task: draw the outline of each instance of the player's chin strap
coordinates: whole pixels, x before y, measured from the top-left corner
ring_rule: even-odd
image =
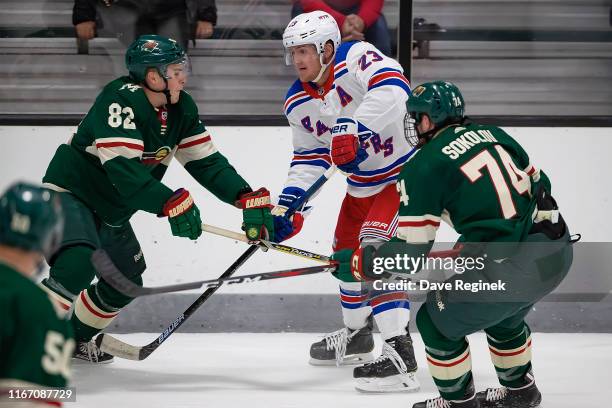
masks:
[[[334,52],[330,58],[330,60],[328,63],[324,63],[324,53],[319,54],[319,58],[321,66],[319,73],[316,77],[316,78],[311,81],[315,83],[316,83],[320,80],[324,73],[326,69],[327,69],[334,59],[336,53],[335,49]]]
[[[168,86],[168,82],[164,75],[158,72],[164,81],[165,85],[165,89],[160,91],[152,89],[148,84],[145,78],[143,85],[148,89],[153,92],[158,93],[163,93],[166,97],[166,103],[168,104],[172,104],[170,90],[169,92]]]

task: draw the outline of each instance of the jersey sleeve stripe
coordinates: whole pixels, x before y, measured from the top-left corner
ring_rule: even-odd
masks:
[[[306,160],[321,159],[326,161],[330,163],[331,165],[331,159],[329,155],[327,154],[312,154],[310,155],[296,155],[294,156],[292,161],[301,161]]]
[[[348,73],[348,69],[346,65],[346,61],[344,61],[334,67],[334,79],[337,79]]]
[[[291,162],[290,167],[296,166],[299,165],[305,165],[322,167],[325,169],[327,169],[331,167],[330,163],[324,160],[305,160],[303,161],[295,161]]]
[[[293,151],[294,155],[298,155],[317,154],[329,154],[330,150],[327,148],[315,148],[317,149],[299,151],[295,150]]]
[[[137,144],[133,143],[123,142],[96,142],[96,146],[98,149],[101,148],[108,148],[106,149],[117,147],[121,147],[131,149],[131,150],[144,151],[144,145]]]
[[[211,137],[209,136],[204,136],[206,137],[201,137],[197,139],[190,141],[186,143],[179,144],[178,149],[183,149],[187,148],[201,144],[211,141]]]
[[[302,91],[295,94],[287,99],[286,100],[284,106],[286,110],[287,106],[297,99],[302,97],[307,96],[307,93],[304,91]]]
[[[103,165],[108,161],[118,157],[124,157],[129,159],[140,158],[144,150],[144,145],[143,141],[137,139],[129,138],[112,137],[110,138],[101,138],[95,140],[95,149],[92,145],[86,149],[86,151],[98,157],[100,161]]]
[[[400,221],[399,224],[398,224],[400,228],[409,227],[423,227],[430,226],[439,227],[440,223],[432,220],[424,220],[422,221]]]
[[[294,109],[298,106],[312,99],[314,99],[313,98],[306,94],[307,95],[301,95],[303,96],[301,99],[299,98],[288,105],[286,103],[285,107],[286,105],[285,111],[286,115],[289,115],[293,109]]]
[[[338,64],[334,66],[334,72],[338,72],[345,68],[346,68],[346,61],[343,61]]]
[[[374,85],[386,79],[393,78],[397,78],[402,81],[409,85],[408,81],[401,72],[393,70],[389,71],[384,71],[374,75],[371,77],[368,83],[368,88],[371,89],[373,85]]]
[[[410,243],[425,243],[434,240],[442,218],[431,214],[426,214],[421,216],[400,216],[399,219],[397,237]]]
[[[409,96],[411,92],[409,85],[397,78],[389,78],[391,79],[386,79],[372,86],[369,90],[370,91],[380,87],[387,86],[395,86],[400,88],[405,91]]]
[[[175,155],[178,161],[184,166],[190,162],[203,159],[217,152],[217,150],[213,142],[212,142],[210,134],[206,131],[204,133],[186,138],[181,141],[182,143],[178,145]]]
[[[396,77],[392,77],[390,78],[386,78],[381,80],[370,86],[368,90],[370,91],[383,86],[395,86],[400,88],[409,95],[411,92],[409,85],[406,81]]]
[[[539,181],[540,177],[540,170],[530,163],[523,171],[536,182]]]

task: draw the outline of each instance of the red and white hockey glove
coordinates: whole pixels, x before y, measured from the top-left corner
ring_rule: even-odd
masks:
[[[167,216],[171,227],[172,235],[180,237],[186,237],[195,240],[202,234],[202,223],[199,210],[189,192],[182,188],[177,190],[164,205],[162,211],[163,215]]]
[[[358,131],[358,124],[353,118],[338,118],[336,123],[331,130],[332,139],[331,144],[331,154],[332,162],[342,171],[349,173],[353,173],[358,170],[358,165],[365,160],[368,156],[367,152],[360,145],[359,139],[357,135]]]

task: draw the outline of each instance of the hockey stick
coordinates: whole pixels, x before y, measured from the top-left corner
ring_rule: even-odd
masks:
[[[325,263],[330,263],[330,258],[328,256],[315,253],[305,250],[288,246],[281,244],[272,242],[265,240],[253,241],[249,241],[245,234],[236,232],[210,225],[202,224],[203,231],[222,236],[254,245],[258,246],[265,250],[270,249],[292,255],[308,259]]]
[[[148,357],[152,353],[188,319],[209,297],[213,295],[220,286],[208,289],[203,293],[160,334],[157,339],[144,346],[135,346],[124,342],[106,333],[102,333],[96,337],[96,345],[103,351],[118,357],[134,360],[142,360]],[[305,194],[289,206],[286,213],[288,217],[304,205],[336,171],[336,167],[332,166],[321,175],[305,193]],[[228,278],[258,250],[260,246],[252,245],[218,278],[221,279]]]
[[[113,263],[109,256],[104,250],[99,249],[94,251],[91,259],[94,267],[101,277],[115,289],[126,296],[135,297],[181,291],[202,288],[215,288],[224,285],[229,285],[262,281],[290,277],[307,275],[324,272],[333,272],[337,267],[337,263],[331,263],[324,265],[291,269],[278,271],[253,274],[241,276],[191,282],[164,286],[152,287],[143,287],[136,284],[127,278]]]
[[[189,282],[178,284],[153,287],[144,287],[136,284],[127,278],[114,264],[108,255],[104,250],[98,249],[92,255],[92,263],[98,274],[115,289],[125,295],[131,297],[135,297],[182,291],[201,288],[215,288],[225,284],[228,285],[256,282],[275,279],[298,276],[302,276],[324,272],[332,273],[337,267],[337,262],[331,261],[325,265],[310,267],[295,268],[286,270],[260,273],[241,276]],[[439,251],[433,251],[428,254],[428,258],[438,258],[457,257],[461,249],[455,249]],[[401,274],[396,276],[403,278]]]

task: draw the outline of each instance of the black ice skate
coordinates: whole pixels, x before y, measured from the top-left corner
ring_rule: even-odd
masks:
[[[482,408],[475,394],[473,382],[471,379],[470,382],[465,392],[464,398],[460,400],[446,400],[441,397],[439,397],[414,404],[412,408]]]
[[[347,327],[325,335],[323,340],[312,344],[310,350],[310,364],[315,365],[344,365],[361,364],[372,360],[373,356],[372,351],[374,347],[374,341],[372,333],[372,323],[370,318],[366,326],[357,330],[352,330]]]
[[[518,388],[509,388],[505,387],[495,388],[490,388],[476,394],[482,408],[533,408],[538,407],[542,399],[541,394],[537,387],[533,375],[528,372],[525,379],[529,381],[525,386]]]
[[[372,362],[355,368],[353,376],[356,380],[356,390],[363,392],[381,393],[388,392],[406,392],[417,391],[420,387],[419,383],[415,375],[417,368],[411,337],[408,335],[394,337],[384,342],[381,356]]]
[[[85,341],[81,341],[76,343],[76,347],[73,356],[74,359],[81,360],[91,363],[98,364],[105,364],[113,362],[114,358],[113,355],[104,352],[99,349],[93,340],[87,342]]]

